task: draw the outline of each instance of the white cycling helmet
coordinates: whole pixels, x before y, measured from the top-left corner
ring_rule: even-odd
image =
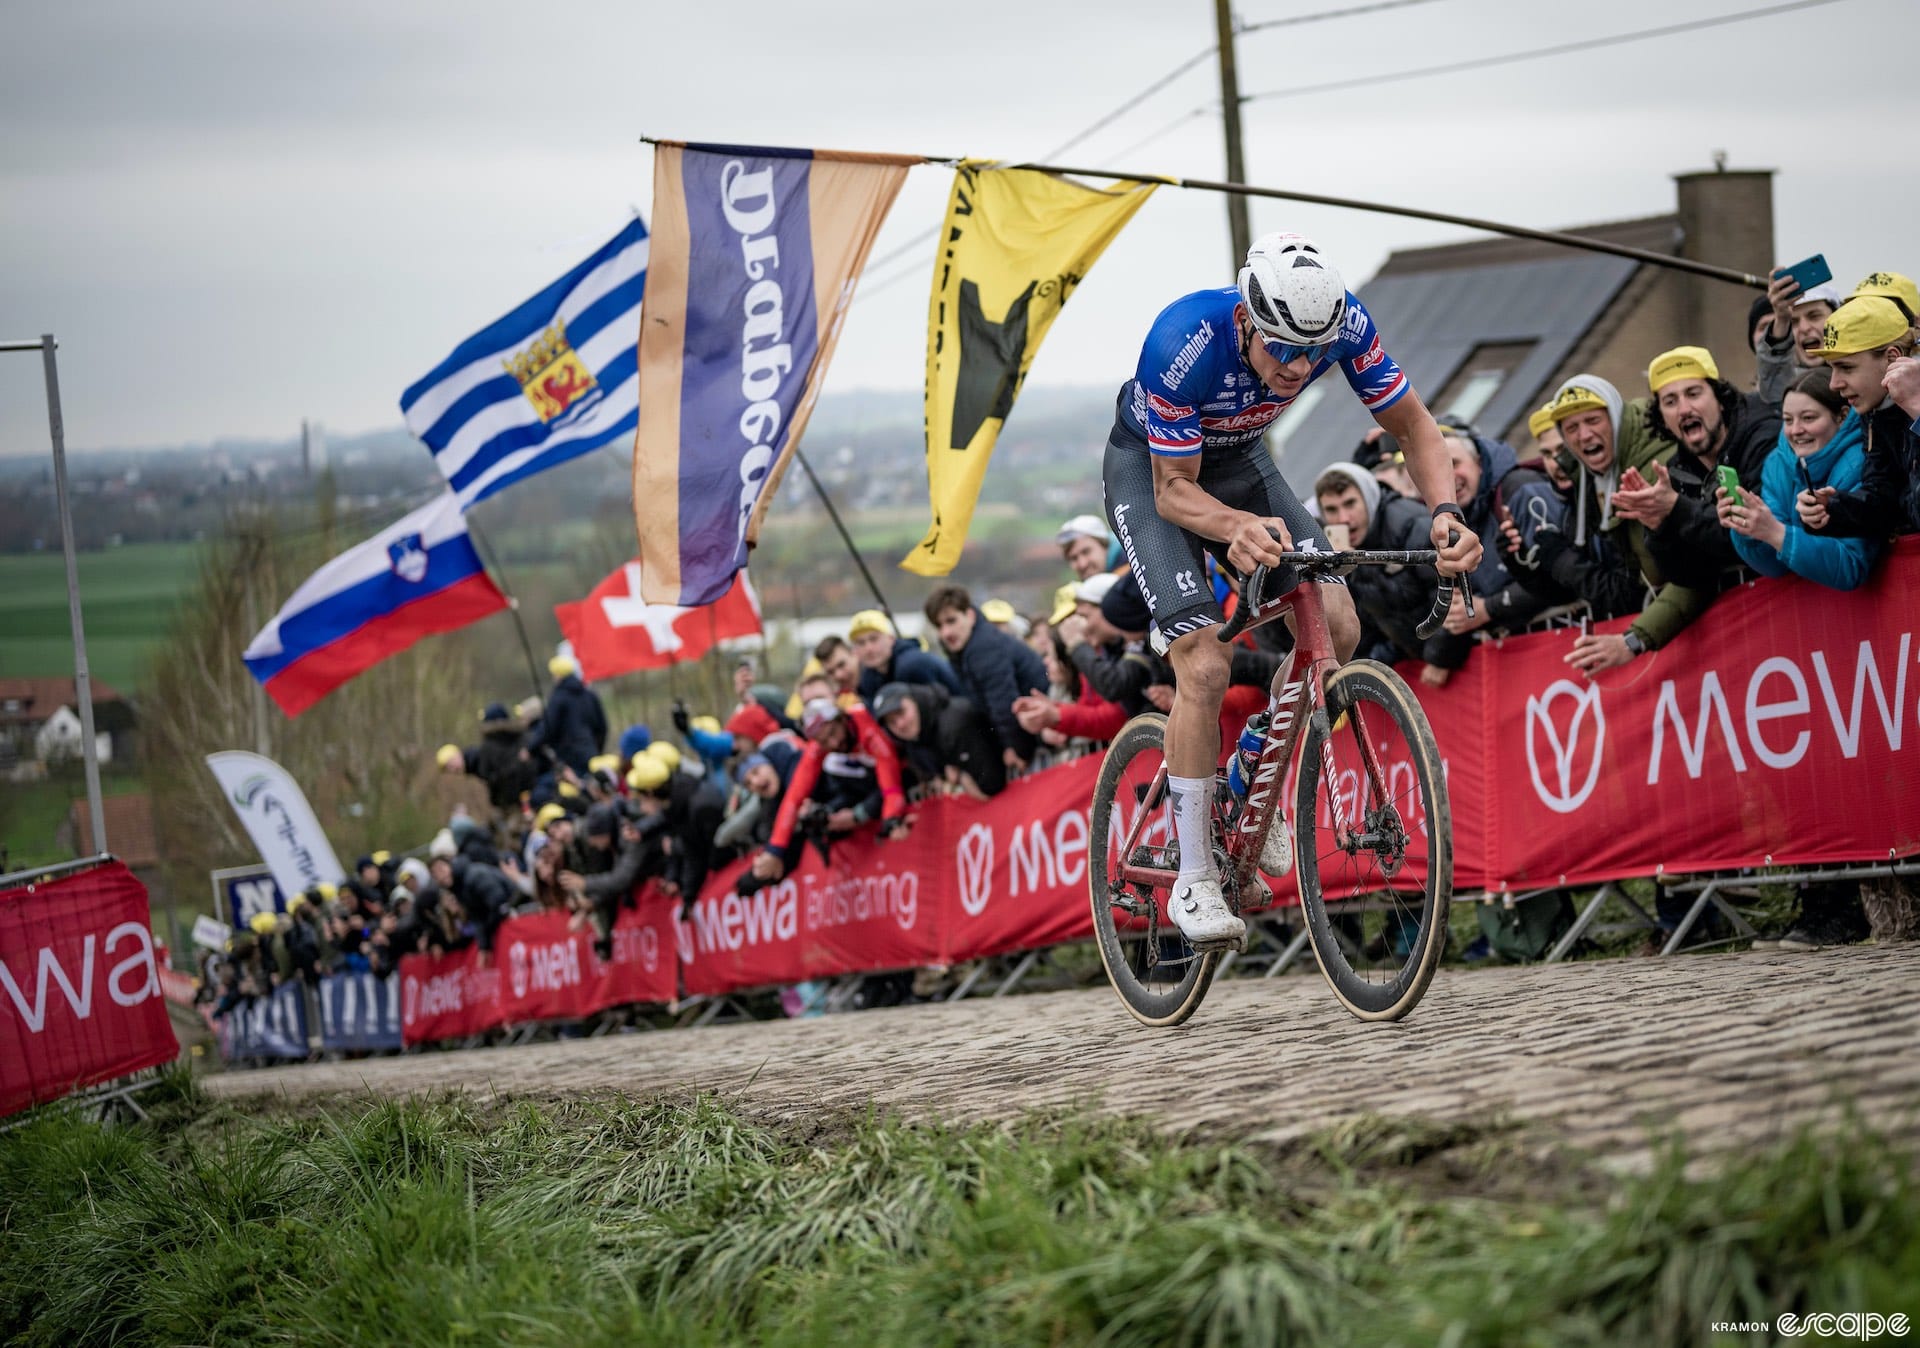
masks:
[[[1314,242],[1298,234],[1281,232],[1263,236],[1252,245],[1238,277],[1238,289],[1256,327],[1269,337],[1290,344],[1311,346],[1327,344],[1336,338],[1346,309],[1346,288],[1339,272],[1322,256]]]

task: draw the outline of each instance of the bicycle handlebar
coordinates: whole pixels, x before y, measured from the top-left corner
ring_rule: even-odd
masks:
[[[1298,567],[1308,574],[1365,565],[1393,566],[1438,564],[1437,550],[1403,550],[1285,551],[1276,565]],[[1232,641],[1248,628],[1263,604],[1262,593],[1272,567],[1264,563],[1257,566],[1243,588],[1241,600],[1232,619],[1219,630],[1216,638],[1224,644]],[[1441,574],[1432,612],[1415,630],[1423,641],[1439,630],[1451,606],[1456,577]],[[1475,612],[1470,586],[1464,592],[1468,616]]]

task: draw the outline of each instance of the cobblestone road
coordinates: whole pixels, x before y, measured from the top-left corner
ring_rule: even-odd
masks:
[[[790,1116],[872,1103],[907,1115],[969,1120],[1005,1117],[1033,1107],[1076,1107],[1153,1117],[1167,1127],[1280,1141],[1367,1111],[1443,1119],[1500,1114],[1526,1124],[1537,1139],[1564,1142],[1630,1167],[1646,1162],[1650,1125],[1680,1129],[1703,1152],[1747,1145],[1855,1103],[1869,1121],[1915,1143],[1920,1128],[1920,945],[1795,954],[1756,952],[1467,972],[1443,971],[1411,1019],[1396,1025],[1364,1025],[1346,1016],[1317,977],[1217,983],[1195,1019],[1179,1031],[1138,1028],[1106,988],[824,1017],[224,1074],[207,1079],[208,1090],[231,1097],[272,1094],[310,1100],[362,1091],[386,1095],[451,1089],[533,1095],[701,1089],[731,1094],[761,1113]]]

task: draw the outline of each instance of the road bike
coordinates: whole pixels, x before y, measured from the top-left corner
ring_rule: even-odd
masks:
[[[1268,707],[1269,721],[1257,763],[1243,763],[1244,797],[1233,790],[1226,769],[1217,774],[1212,815],[1214,859],[1228,904],[1242,916],[1275,905],[1277,895],[1256,868],[1270,827],[1294,828],[1294,880],[1312,948],[1329,986],[1352,1014],[1363,1020],[1399,1020],[1423,995],[1445,950],[1452,885],[1452,830],[1443,766],[1425,713],[1402,677],[1372,659],[1337,663],[1318,585],[1358,566],[1435,565],[1435,551],[1288,551],[1277,565],[1299,569],[1299,583],[1281,597],[1264,597],[1271,568],[1260,566],[1247,581],[1236,615],[1217,632],[1222,642],[1291,613],[1297,643]],[[1165,911],[1180,866],[1162,747],[1166,717],[1148,712],[1128,721],[1106,752],[1095,790],[1089,838],[1091,904],[1098,945],[1111,983],[1133,1017],[1150,1026],[1179,1026],[1199,1007],[1227,950],[1188,945]],[[1441,628],[1453,598],[1453,578],[1442,575],[1432,611],[1417,629],[1423,639]],[[1290,792],[1294,803],[1290,822],[1281,807]],[[1460,587],[1470,615],[1471,588]]]

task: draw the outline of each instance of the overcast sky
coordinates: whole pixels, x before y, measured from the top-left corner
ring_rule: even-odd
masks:
[[[1042,155],[1213,39],[1209,0],[976,0],[962,7],[868,2],[437,4],[344,0],[312,5],[87,0],[0,8],[0,338],[58,332],[69,444],[80,450],[294,434],[303,415],[342,433],[398,425],[398,394],[466,336],[554,278],[651,202],[652,155],[639,136],[1018,158]],[[1776,168],[1776,238],[1783,262],[1823,250],[1843,284],[1878,266],[1920,273],[1920,156],[1909,67],[1920,47],[1920,6],[1909,0],[1845,0],[1819,8],[1607,50],[1313,97],[1252,102],[1244,109],[1250,180],[1554,227],[1670,211],[1673,172],[1708,167],[1721,149],[1733,167]],[[1404,10],[1242,36],[1242,91],[1253,93],[1508,52],[1756,8],[1733,0],[1616,0],[1601,7],[1514,0],[1438,0]],[[1103,258],[1055,326],[1030,376],[1034,385],[1116,384],[1131,372],[1148,321],[1178,293],[1231,280],[1221,198],[1163,188]],[[865,279],[825,390],[920,385],[931,242]],[[1137,150],[1136,142],[1217,98],[1216,69],[1206,62],[1068,156],[1074,164],[1224,177],[1218,117],[1193,117]],[[1358,286],[1394,247],[1466,237],[1460,230],[1375,215],[1255,202],[1253,228],[1311,232]],[[46,426],[37,359],[0,357],[0,453],[45,453]],[[938,224],[951,173],[928,166],[912,172],[873,253],[876,259]],[[1240,0],[1249,23],[1350,4],[1354,0]]]

